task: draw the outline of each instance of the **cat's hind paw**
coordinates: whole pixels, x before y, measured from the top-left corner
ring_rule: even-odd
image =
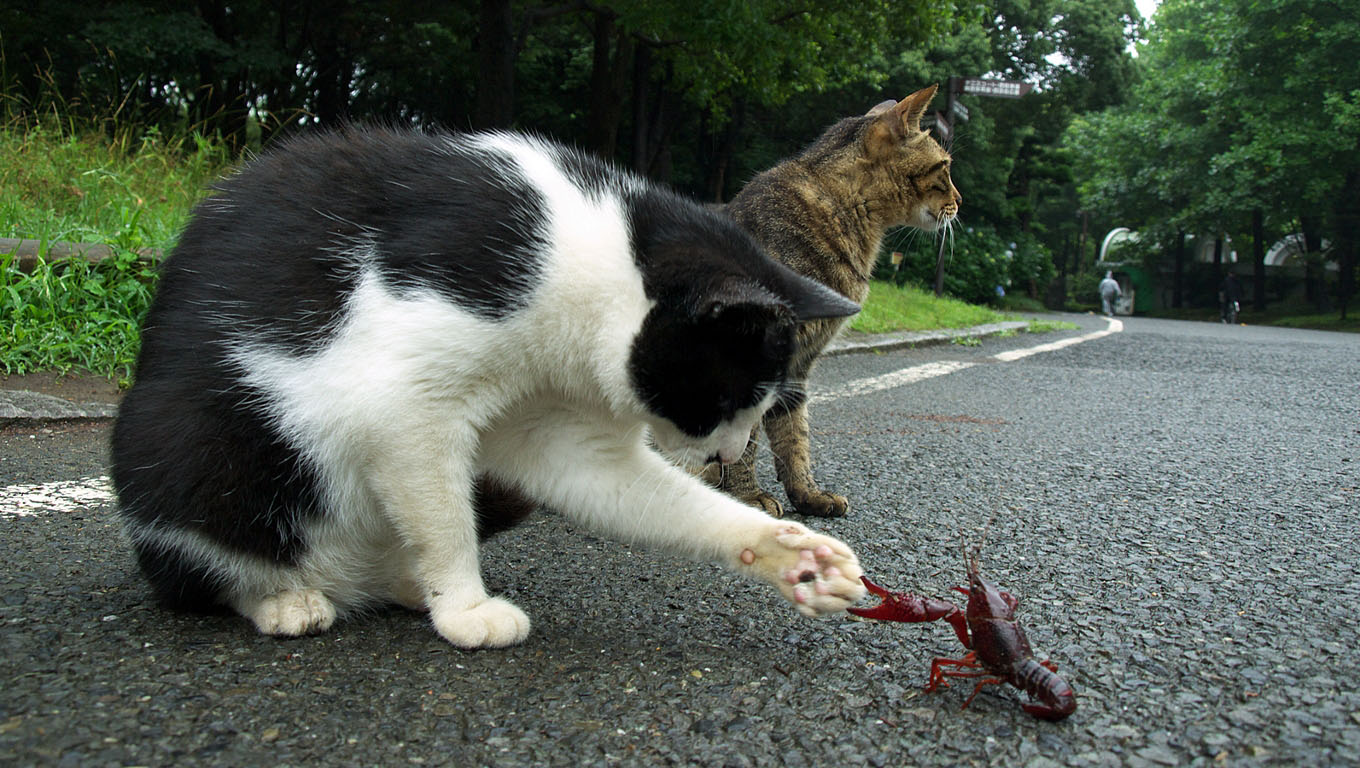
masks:
[[[529,635],[530,619],[520,608],[504,598],[489,598],[470,607],[456,608],[435,604],[431,606],[431,618],[438,633],[455,646],[466,649],[506,647],[520,643]]]
[[[744,548],[738,558],[743,567],[773,585],[803,614],[810,617],[839,612],[862,598],[866,591],[859,578],[862,573],[857,558],[847,545],[831,537],[816,533],[800,525],[792,523],[779,523],[766,530],[759,541]]]
[[[336,617],[336,609],[329,599],[317,589],[298,589],[275,593],[252,603],[237,606],[239,612],[252,620],[261,633],[276,636],[299,636],[323,632],[330,628]]]

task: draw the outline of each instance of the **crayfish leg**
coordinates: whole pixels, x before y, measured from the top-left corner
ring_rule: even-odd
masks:
[[[961,659],[951,659],[939,657],[932,660],[930,676],[925,691],[930,693],[942,685],[948,687],[945,677],[974,677],[987,673],[981,672],[962,671],[964,669],[945,669],[945,667],[954,667],[975,669],[981,667],[974,653],[971,652]]]
[[[995,677],[982,680],[976,685],[972,693],[964,702],[960,709],[966,709],[983,687],[990,684],[995,684],[999,685],[1007,682],[1004,678]]]

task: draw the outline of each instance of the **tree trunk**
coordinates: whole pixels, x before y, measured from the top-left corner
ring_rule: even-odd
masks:
[[[657,91],[651,115],[651,124],[648,132],[652,142],[651,154],[646,173],[650,178],[666,183],[670,182],[673,170],[672,140],[674,131],[679,121],[672,116],[677,110],[678,95],[671,90],[670,86],[673,81],[673,64],[667,63],[665,75],[657,85]]]
[[[1300,231],[1305,269],[1305,299],[1313,305],[1316,313],[1323,314],[1331,311],[1330,297],[1327,289],[1324,262],[1321,252],[1321,222],[1318,216],[1304,214],[1299,217]]]
[[[634,59],[632,91],[633,114],[632,169],[639,173],[645,173],[650,159],[648,94],[652,60],[652,48],[644,43],[638,47]]]
[[[1348,173],[1341,193],[1334,198],[1333,211],[1333,229],[1335,236],[1333,250],[1340,269],[1338,292],[1341,319],[1346,319],[1350,300],[1355,292],[1357,261],[1357,252],[1360,248],[1360,185],[1360,171],[1353,170]]]
[[[1262,209],[1256,208],[1251,212],[1251,223],[1253,246],[1253,277],[1254,309],[1259,312],[1264,312],[1266,307],[1265,242],[1264,215]]]
[[[517,52],[511,0],[479,0],[479,23],[476,41],[477,67],[478,74],[472,126],[478,129],[508,128],[512,125],[514,98],[514,72]]]
[[[238,155],[245,142],[244,127],[244,104],[239,84],[230,84],[221,76],[215,59],[206,53],[200,53],[197,57],[199,80],[197,91],[189,95],[189,118],[195,129],[205,134],[217,133],[222,136],[233,156]],[[224,1],[200,0],[197,5],[199,16],[218,39],[231,46],[235,40],[235,33]],[[232,111],[240,113],[233,117]]]
[[[313,86],[314,101],[313,108],[315,118],[324,126],[332,128],[347,117],[350,90],[354,67],[350,58],[342,53],[334,28],[327,28],[327,32],[318,41],[314,49],[316,68],[316,79]]]
[[[1215,238],[1214,244],[1213,259],[1214,283],[1217,292],[1217,286],[1221,284],[1223,279],[1223,248],[1224,242],[1221,234]]]
[[[744,97],[738,97],[733,104],[727,123],[714,135],[709,135],[706,129],[701,129],[702,164],[705,171],[704,199],[716,203],[723,203],[727,176],[739,137],[745,124],[746,101]],[[705,125],[710,117],[705,114]]]
[[[1178,230],[1176,234],[1176,243],[1173,252],[1174,263],[1173,268],[1173,284],[1172,307],[1178,309],[1183,306],[1184,267],[1186,258],[1185,231]]]
[[[604,157],[612,158],[616,152],[619,128],[622,118],[627,71],[633,57],[634,43],[632,35],[618,29],[612,13],[604,10],[594,11],[592,68],[589,84],[589,110],[587,120],[586,145]],[[613,42],[613,54],[609,51]]]

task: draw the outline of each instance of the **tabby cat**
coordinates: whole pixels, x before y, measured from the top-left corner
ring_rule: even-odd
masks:
[[[920,119],[937,90],[933,85],[912,94],[900,102],[885,101],[862,116],[840,120],[800,154],[753,178],[728,205],[726,210],[778,260],[861,304],[868,294],[870,275],[887,229],[907,224],[929,232],[951,224],[962,200],[950,177],[950,155],[926,132],[920,131]],[[843,496],[819,489],[812,476],[805,382],[820,353],[846,323],[845,318],[823,318],[800,325],[791,375],[794,396],[782,398],[762,419],[775,457],[776,472],[794,509],[801,514],[832,517],[845,515],[849,504]],[[731,466],[709,466],[706,477],[727,492],[778,517],[783,512],[779,502],[759,487],[754,471],[758,426],[741,459]]]
[[[428,613],[436,631],[465,648],[509,645],[527,637],[530,620],[514,603],[486,594],[479,561],[478,535],[506,527],[534,504],[475,506],[478,494],[526,497],[603,534],[716,562],[770,583],[807,616],[839,611],[863,595],[856,557],[843,543],[757,511],[707,486],[653,449],[653,443],[681,462],[735,461],[764,410],[785,392],[797,325],[854,313],[857,305],[772,260],[732,221],[614,167],[545,141],[507,133],[452,135],[358,128],[294,142],[249,164],[199,205],[167,263],[144,328],[136,381],[122,403],[112,438],[113,475],[122,519],[143,571],[162,600],[187,609],[228,605],[269,635],[321,632],[346,611],[389,601]]]

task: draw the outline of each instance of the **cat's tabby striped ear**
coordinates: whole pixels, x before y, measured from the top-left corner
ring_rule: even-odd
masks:
[[[932,85],[915,92],[905,98],[892,109],[892,114],[897,119],[887,118],[896,135],[900,138],[920,133],[920,120],[929,106],[938,89],[938,85]]]
[[[870,122],[864,135],[865,145],[871,156],[881,156],[896,151],[903,143],[913,143],[928,134],[920,130],[921,119],[938,89],[938,85],[932,85],[915,92],[899,102],[884,102],[870,110],[867,116],[876,118]]]

